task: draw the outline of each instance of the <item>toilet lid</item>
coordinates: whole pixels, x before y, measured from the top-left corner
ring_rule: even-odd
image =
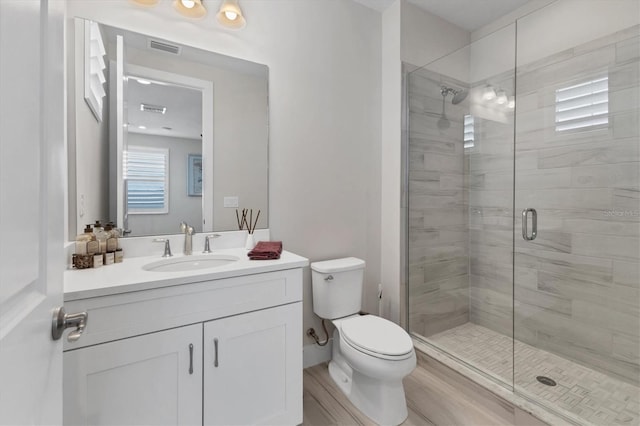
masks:
[[[394,323],[383,318],[372,315],[362,315],[343,321],[340,326],[342,336],[349,344],[373,353],[390,356],[399,356],[409,354],[413,349],[413,342],[407,333],[400,327]]]

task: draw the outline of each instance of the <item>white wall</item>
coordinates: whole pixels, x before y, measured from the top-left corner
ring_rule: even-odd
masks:
[[[402,222],[401,217],[401,121],[402,95],[401,36],[400,26],[401,20],[401,1],[397,0],[382,15],[382,141],[381,188],[382,205],[381,214],[381,242],[383,263],[381,272],[383,292],[383,300],[380,314],[396,322],[400,321],[401,282],[402,278],[401,249]]]
[[[401,118],[402,100],[402,62],[418,66],[424,65],[465,46],[469,43],[469,33],[442,19],[426,12],[403,0],[396,0],[382,14],[382,122],[381,209],[381,245],[383,300],[382,315],[394,321],[400,322],[400,317],[405,308],[400,305],[404,301],[402,281],[405,266],[402,261],[401,248],[404,223],[401,216],[407,212],[401,208],[402,186],[402,122]]]
[[[313,1],[259,0],[244,0],[240,2],[247,19],[247,26],[241,32],[222,29],[215,20],[215,9],[200,21],[187,20],[174,12],[170,1],[162,1],[155,8],[145,9],[124,0],[68,0],[68,15],[81,17],[269,65],[270,126],[269,165],[269,208],[272,239],[283,241],[285,248],[315,261],[344,256],[356,256],[367,260],[365,309],[377,310],[375,295],[380,278],[380,124],[381,120],[380,69],[381,18],[379,13],[348,0]],[[312,312],[309,270],[304,278],[304,329],[312,326],[321,331],[320,322]],[[212,10],[218,2],[205,3]]]
[[[505,26],[512,24],[518,20],[518,66],[522,66],[580,44],[594,40],[636,24],[640,13],[640,3],[636,0],[531,0],[529,3],[471,33],[471,39],[475,41]]]
[[[636,0],[559,0],[554,3],[535,12],[521,18],[518,23],[518,67],[522,66],[570,48],[605,36],[612,33],[637,24],[640,13],[640,3]]]
[[[469,44],[470,40],[470,33],[439,17],[427,12],[406,0],[402,0],[401,15],[401,28],[402,36],[401,55],[402,61],[418,66],[423,66]]]

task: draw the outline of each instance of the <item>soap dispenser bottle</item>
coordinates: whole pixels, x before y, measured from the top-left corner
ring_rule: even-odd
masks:
[[[117,233],[113,229],[113,225],[110,223],[106,223],[104,230],[107,235],[106,246],[106,252],[111,253],[116,251],[118,247]]]
[[[95,240],[95,236],[91,227],[91,225],[86,225],[85,230],[84,228],[84,233],[77,235],[75,241],[75,253],[79,255],[84,255],[88,254],[87,247],[87,243],[91,241]]]
[[[97,241],[99,242],[99,253],[107,253],[107,240],[109,235],[104,229],[100,221],[97,219],[93,227],[93,232]]]

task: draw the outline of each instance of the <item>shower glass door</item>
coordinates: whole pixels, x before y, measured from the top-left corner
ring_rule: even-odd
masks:
[[[601,35],[589,27],[589,18],[606,2],[584,1],[585,22],[574,21],[576,25],[547,25],[545,34],[539,33],[540,21],[545,15],[558,16],[560,4],[549,6],[517,21],[517,95],[515,153],[514,340],[514,387],[516,392],[582,424],[636,424],[640,422],[638,402],[640,329],[640,242],[639,67],[640,45],[638,25],[620,27],[620,22],[608,22],[614,29]]]
[[[407,74],[408,136],[408,238],[408,327],[412,334],[510,389],[513,383],[513,213],[515,34],[515,23],[486,36],[464,48],[422,67],[405,64],[411,71]]]

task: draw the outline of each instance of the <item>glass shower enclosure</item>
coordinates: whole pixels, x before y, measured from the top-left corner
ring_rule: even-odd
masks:
[[[580,424],[638,424],[640,420],[640,141],[640,27],[637,23],[592,38],[569,34],[564,46],[547,45],[533,36],[541,15],[532,14],[494,32],[445,57],[421,67],[405,64],[407,123],[406,153],[407,192],[407,324],[410,334],[526,398]]]

